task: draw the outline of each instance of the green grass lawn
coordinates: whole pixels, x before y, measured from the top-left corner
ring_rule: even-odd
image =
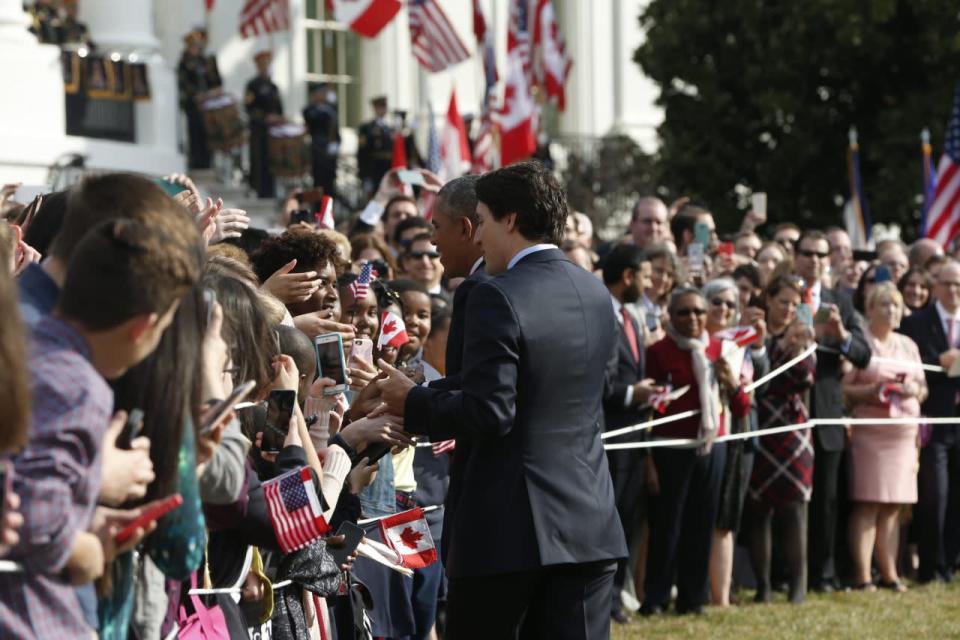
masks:
[[[800,606],[787,604],[782,594],[773,604],[755,605],[746,597],[747,603],[725,609],[708,608],[702,616],[676,616],[671,614],[655,618],[643,618],[635,614],[630,624],[625,626],[613,624],[612,639],[617,640],[640,638],[678,638],[751,640],[775,638],[812,640],[822,638],[943,638],[960,637],[960,585],[956,581],[950,585],[914,586],[902,595],[883,590],[877,593],[847,592],[824,595],[810,594],[806,602]]]

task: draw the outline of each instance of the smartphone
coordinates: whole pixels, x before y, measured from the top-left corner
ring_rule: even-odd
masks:
[[[712,233],[708,225],[703,222],[696,222],[694,228],[695,242],[699,244],[705,248],[710,246]]]
[[[226,399],[222,400],[209,410],[209,417],[201,424],[200,435],[206,435],[231,409],[237,409],[239,405],[256,386],[256,382],[251,380],[243,383],[235,387]]]
[[[12,198],[13,201],[24,204],[29,203],[38,196],[47,194],[51,191],[46,185],[20,185]]]
[[[351,461],[353,466],[356,466],[363,458],[368,458],[368,465],[371,465],[375,463],[385,456],[392,449],[392,445],[385,443],[375,443],[370,445],[369,445],[361,452],[357,453],[355,458]]]
[[[813,322],[819,324],[825,323],[829,320],[831,312],[830,308],[825,306],[821,306],[816,313],[813,318]]]
[[[723,255],[732,256],[735,251],[735,246],[733,242],[721,242],[718,246],[717,251],[718,255]]]
[[[645,322],[646,326],[649,331],[654,332],[658,330],[660,321],[659,314],[656,312],[649,311],[645,313]]]
[[[135,534],[137,529],[144,528],[148,526],[170,512],[180,507],[183,503],[183,497],[179,494],[173,494],[167,498],[147,510],[137,518],[131,522],[116,535],[115,540],[118,544],[122,544]]]
[[[335,395],[345,391],[347,387],[347,365],[345,359],[341,335],[337,333],[329,333],[318,336],[314,340],[317,364],[317,377],[325,377],[334,380],[335,386],[325,388],[324,395]]]
[[[704,257],[705,245],[698,243],[700,242],[695,242],[687,246],[688,266],[691,272],[703,273],[704,268]]]
[[[751,195],[751,207],[757,220],[761,220],[765,221],[767,217],[767,194],[764,192],[756,192]]]
[[[123,429],[116,440],[116,444],[117,448],[128,450],[132,447],[132,442],[140,433],[143,427],[144,412],[138,408],[134,408],[128,413],[127,420]]]
[[[212,320],[214,308],[217,299],[215,290],[208,288],[204,288],[203,293],[206,312],[206,325],[209,326]]]
[[[314,224],[315,222],[315,214],[305,208],[301,208],[292,212],[290,216],[290,225],[301,223]]]
[[[874,275],[874,281],[878,284],[882,282],[886,282],[892,280],[892,275],[890,269],[885,265],[880,265],[875,268]]]
[[[6,515],[7,506],[6,497],[13,492],[13,484],[14,468],[12,463],[8,460],[2,460],[0,463],[0,493],[0,520]]]
[[[296,391],[290,390],[272,390],[268,399],[266,417],[261,444],[261,450],[270,453],[279,453],[282,449],[289,430],[290,421],[292,417],[296,400]]]
[[[424,186],[425,182],[423,176],[420,172],[413,170],[397,170],[397,176],[400,181],[411,185]]]
[[[856,261],[865,261],[869,262],[877,259],[877,255],[876,251],[866,250],[858,250],[853,250],[853,259]]]
[[[352,365],[355,360],[362,360],[368,363],[373,363],[373,344],[371,339],[366,337],[358,337],[354,339],[351,350],[350,361]]]
[[[802,303],[797,307],[796,316],[797,320],[807,326],[812,326],[813,322],[813,316],[811,306],[807,303]]]
[[[327,548],[335,562],[338,568],[346,562],[348,556],[353,553],[364,536],[364,530],[356,524],[348,521],[344,521],[337,530],[336,535],[344,535],[345,538],[342,544],[335,547],[328,545]]]
[[[747,305],[748,307],[763,308],[763,301],[761,296],[756,295],[752,295],[749,300]]]

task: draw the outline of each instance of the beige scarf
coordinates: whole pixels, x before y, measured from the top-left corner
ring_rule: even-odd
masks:
[[[719,430],[721,414],[723,410],[720,397],[719,385],[712,365],[706,353],[706,349],[709,343],[709,334],[705,332],[698,338],[689,338],[679,335],[672,326],[668,324],[667,333],[680,349],[691,353],[694,375],[698,385],[700,410],[700,426],[698,437],[701,443],[697,450],[697,455],[708,455]]]

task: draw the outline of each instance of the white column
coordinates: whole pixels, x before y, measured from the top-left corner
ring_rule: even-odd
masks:
[[[116,52],[126,58],[132,54],[135,61],[147,64],[151,93],[151,100],[138,102],[135,106],[136,134],[136,144],[149,146],[166,155],[177,153],[178,100],[176,80],[172,65],[159,52],[160,43],[154,31],[154,0],[125,0],[119,3],[112,0],[84,0],[80,4],[80,19],[87,24],[92,38],[102,56]]]
[[[39,44],[34,36],[27,31],[30,21],[19,0],[0,0],[0,67],[3,71],[8,98],[0,103],[0,141],[0,181],[22,180],[28,183],[39,184],[45,179],[46,169],[58,152],[65,130],[64,94],[58,46]]]

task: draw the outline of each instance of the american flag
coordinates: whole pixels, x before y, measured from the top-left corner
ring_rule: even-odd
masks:
[[[308,545],[328,532],[330,528],[323,515],[323,511],[314,486],[313,476],[309,468],[303,466],[263,483],[264,494],[268,515],[276,535],[280,547],[284,553],[289,553]]]
[[[955,92],[953,108],[947,127],[944,151],[937,168],[935,194],[927,215],[926,237],[933,239],[946,248],[960,231],[960,85]]]
[[[240,33],[243,38],[259,35],[261,30],[265,33],[287,30],[289,26],[289,13],[288,0],[245,0],[240,17]]]
[[[411,0],[409,4],[409,23],[412,47],[414,55],[425,68],[433,72],[438,72],[463,61],[469,58],[469,53],[439,4],[434,0]]]
[[[372,263],[365,260],[362,264],[359,276],[354,282],[348,285],[355,300],[359,300],[366,297],[369,290],[370,283],[375,277]]]
[[[474,143],[472,173],[482,174],[498,168],[499,152],[496,136],[496,130],[490,110],[486,109],[481,116],[480,127]]]

